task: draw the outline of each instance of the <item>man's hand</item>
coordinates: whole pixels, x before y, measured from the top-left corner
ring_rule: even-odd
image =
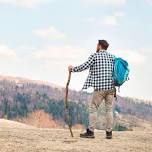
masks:
[[[72,69],[75,68],[71,65],[69,65],[68,68],[69,72],[72,72]]]

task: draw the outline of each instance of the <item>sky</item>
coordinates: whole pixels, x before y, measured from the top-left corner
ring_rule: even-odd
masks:
[[[74,0],[76,1],[68,0],[0,0],[0,75],[5,75],[23,77],[35,80],[41,80],[50,82],[61,86],[65,86],[68,75],[67,69],[68,65],[78,66],[86,61],[90,55],[96,51],[96,44],[99,39],[106,39],[110,45],[108,52],[111,53],[128,61],[130,68],[130,80],[125,83],[120,89],[119,95],[126,96],[148,100],[152,100],[152,49],[152,0]],[[88,74],[88,70],[80,73],[72,73],[70,88],[80,91]],[[92,88],[86,91],[91,92]]]

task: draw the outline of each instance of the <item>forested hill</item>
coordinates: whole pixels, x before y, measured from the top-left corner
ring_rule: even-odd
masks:
[[[51,114],[56,119],[62,120],[64,111],[64,105],[63,101],[65,93],[65,89],[63,87],[57,86],[53,84],[39,81],[34,81],[26,79],[10,77],[0,76],[0,117],[6,117],[10,119],[17,117],[23,117],[27,116],[28,113],[33,112],[33,111],[38,109],[42,109],[46,112]],[[122,97],[118,96],[118,102],[115,102],[115,110],[119,113],[126,115],[133,115],[145,120],[152,121],[152,105],[148,102],[143,101],[137,102],[137,99],[127,98]],[[69,96],[70,101],[72,101],[70,105],[73,117],[73,123],[84,123],[86,124],[88,112],[86,104],[90,99],[92,94],[84,93],[80,95],[80,92],[75,91],[70,89]]]
[[[33,80],[23,78],[6,76],[0,76],[0,86],[1,96],[5,96],[6,97],[10,96],[10,101],[12,97],[13,94],[14,96],[16,92],[21,93],[34,95],[36,94],[45,95],[43,96],[47,95],[50,99],[57,101],[61,100],[64,98],[65,94],[65,89],[63,86],[59,86],[55,84],[43,81]],[[84,92],[82,96],[82,93],[80,96],[80,92],[74,90],[70,90],[69,88],[69,100],[76,102],[87,102],[90,98],[91,96],[92,95]]]

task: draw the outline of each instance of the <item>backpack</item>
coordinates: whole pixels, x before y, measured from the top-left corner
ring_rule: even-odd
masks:
[[[118,58],[114,56],[113,55],[114,63],[114,67],[112,77],[114,82],[114,86],[118,86],[120,89],[120,87],[125,81],[129,80],[129,73],[130,71],[129,66],[127,61],[119,57]]]

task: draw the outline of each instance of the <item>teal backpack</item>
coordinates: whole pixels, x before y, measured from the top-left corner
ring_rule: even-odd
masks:
[[[113,55],[114,61],[114,68],[112,78],[113,76],[114,86],[115,86],[119,87],[120,89],[120,87],[125,81],[129,80],[129,76],[128,78],[130,70],[129,67],[128,62],[123,59],[118,57],[118,58],[114,56]]]

